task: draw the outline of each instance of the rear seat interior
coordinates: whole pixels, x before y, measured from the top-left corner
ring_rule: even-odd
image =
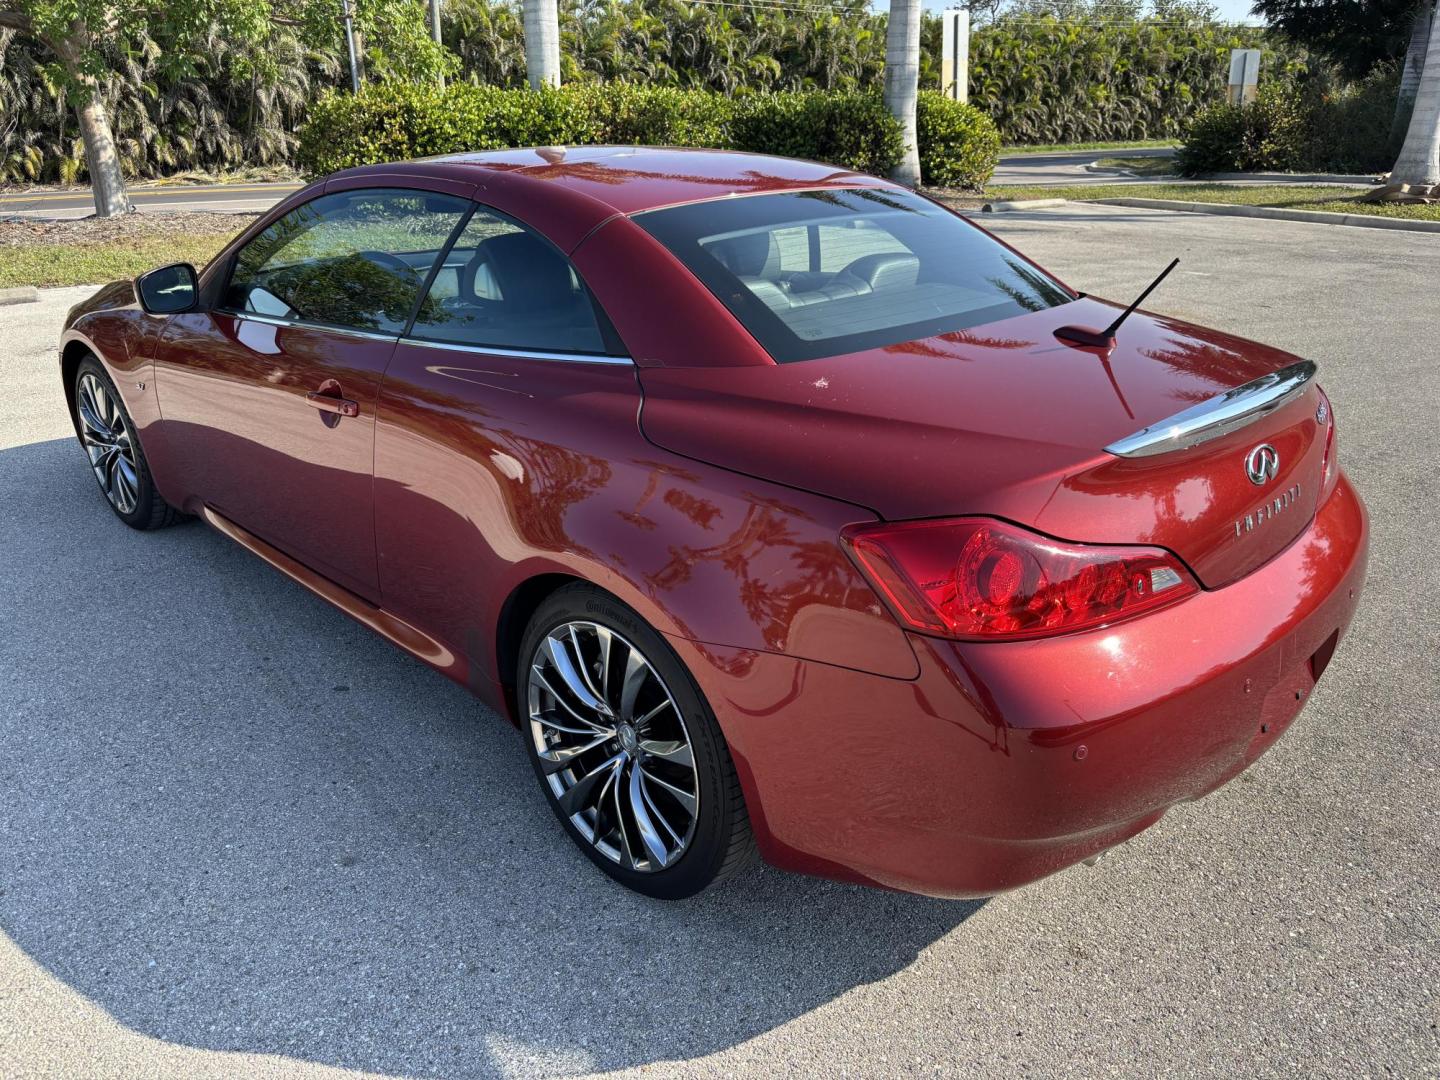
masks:
[[[762,231],[710,241],[705,249],[737,276],[758,299],[777,312],[895,289],[912,288],[917,282],[921,263],[915,254],[897,252],[868,254],[855,259],[837,272],[783,270],[779,243],[774,232]]]

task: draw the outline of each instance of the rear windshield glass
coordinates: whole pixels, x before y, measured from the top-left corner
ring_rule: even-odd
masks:
[[[803,360],[873,348],[956,331],[1069,302],[1075,298],[1063,286],[979,230],[925,199],[895,190],[845,189],[786,193],[710,201],[638,214],[633,219],[679,258],[715,294],[778,362]]]

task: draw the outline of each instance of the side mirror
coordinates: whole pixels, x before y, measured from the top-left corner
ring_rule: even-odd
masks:
[[[198,280],[196,271],[190,263],[175,263],[146,272],[136,279],[136,291],[143,309],[150,314],[168,315],[188,311],[194,307],[198,298]]]

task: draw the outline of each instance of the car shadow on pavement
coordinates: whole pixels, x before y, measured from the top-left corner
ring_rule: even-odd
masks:
[[[53,975],[136,1031],[190,1047],[267,1053],[397,1075],[465,1076],[607,1069],[695,1057],[731,1047],[902,968],[981,907],[836,884],[759,869],[684,904],[653,902],[615,887],[572,848],[541,798],[516,732],[466,694],[200,524],[139,535],[111,516],[70,439],[0,450],[0,553],[0,929]]]

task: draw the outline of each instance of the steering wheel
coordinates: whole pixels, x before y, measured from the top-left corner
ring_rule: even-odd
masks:
[[[389,269],[399,271],[413,281],[417,288],[422,282],[422,278],[415,268],[393,254],[376,250],[364,250],[357,252],[358,256],[379,266]]]

